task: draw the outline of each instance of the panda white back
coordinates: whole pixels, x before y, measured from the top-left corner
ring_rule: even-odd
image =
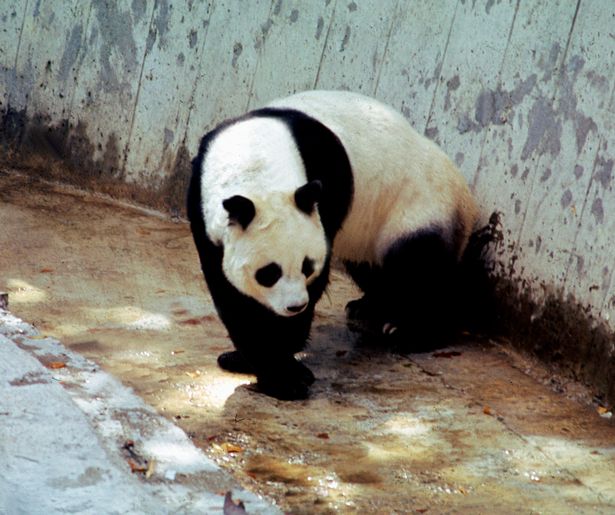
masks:
[[[415,131],[400,113],[376,100],[355,93],[339,91],[308,91],[272,102],[269,107],[296,109],[323,123],[341,140],[351,164],[354,186],[351,208],[334,242],[333,254],[342,260],[366,262],[379,264],[392,244],[399,238],[427,228],[440,230],[444,239],[450,243],[452,251],[459,256],[464,249],[478,214],[478,210],[464,179],[449,158],[432,142]]]

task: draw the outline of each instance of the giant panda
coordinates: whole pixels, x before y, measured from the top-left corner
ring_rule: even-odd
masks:
[[[205,279],[220,317],[236,349],[219,355],[218,363],[224,370],[257,375],[257,390],[280,399],[306,398],[315,375],[294,356],[306,346],[315,306],[327,286],[332,256],[342,262],[365,296],[348,304],[348,316],[368,319],[388,338],[407,343],[409,351],[434,334],[439,335],[452,319],[455,270],[478,216],[478,208],[462,175],[438,146],[415,131],[401,114],[378,101],[356,93],[337,91],[307,91],[274,101],[266,106],[220,124],[202,138],[189,186],[187,211]]]

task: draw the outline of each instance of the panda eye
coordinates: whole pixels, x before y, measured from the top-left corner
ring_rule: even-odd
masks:
[[[271,263],[263,267],[256,271],[255,276],[256,281],[261,285],[265,287],[272,287],[279,279],[282,275],[282,271],[279,265],[275,263]]]
[[[314,261],[306,257],[303,262],[302,267],[302,271],[303,275],[307,278],[311,276],[314,272]]]

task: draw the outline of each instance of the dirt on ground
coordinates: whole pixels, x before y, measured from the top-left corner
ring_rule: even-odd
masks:
[[[8,291],[11,311],[95,362],[133,388],[151,406],[183,428],[193,441],[248,488],[270,498],[288,513],[535,513],[611,513],[615,511],[615,428],[609,407],[596,405],[582,386],[559,380],[538,364],[513,352],[505,342],[468,334],[454,346],[431,353],[402,355],[386,352],[345,325],[344,305],[359,294],[344,274],[335,270],[329,290],[318,305],[310,346],[302,357],[318,378],[307,401],[284,402],[264,396],[249,388],[254,377],[226,373],[216,366],[216,356],[232,347],[206,290],[187,223],[102,198],[36,182],[22,175],[0,171],[0,290]]]

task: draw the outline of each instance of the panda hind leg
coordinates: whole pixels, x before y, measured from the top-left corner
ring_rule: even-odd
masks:
[[[456,277],[457,259],[448,244],[437,231],[426,231],[397,240],[388,250],[384,258],[379,282],[375,288],[374,298],[382,312],[382,333],[392,347],[405,352],[418,352],[431,350],[449,343],[457,327],[454,309],[454,301],[456,293]]]
[[[362,290],[363,294],[361,298],[349,301],[346,305],[346,311],[347,319],[351,322],[373,322],[379,318],[376,299],[374,294],[377,285],[381,279],[381,272],[380,268],[365,262],[356,262],[346,261],[344,264],[346,270],[357,286]]]

